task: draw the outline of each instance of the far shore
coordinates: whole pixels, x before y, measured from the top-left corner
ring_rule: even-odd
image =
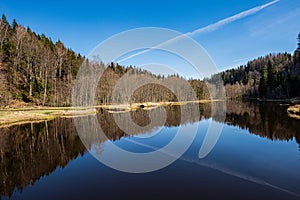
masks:
[[[0,127],[8,127],[14,125],[29,123],[35,123],[43,121],[47,121],[52,120],[58,117],[69,118],[86,116],[93,115],[97,115],[97,109],[101,108],[106,110],[111,113],[118,113],[134,111],[139,109],[148,110],[154,109],[158,107],[165,106],[178,106],[187,104],[192,103],[209,103],[213,102],[226,101],[224,100],[215,99],[213,100],[202,100],[192,101],[170,102],[145,102],[141,103],[121,104],[100,105],[96,106],[88,107],[52,107],[42,106],[26,105],[22,104],[22,106],[18,107],[14,106],[10,107],[0,108]],[[293,118],[300,119],[300,105],[295,105],[293,106],[289,106],[287,110],[288,115]]]
[[[100,108],[106,109],[109,111],[107,112],[116,113],[133,111],[139,109],[149,110],[157,107],[162,106],[182,105],[190,103],[207,103],[221,101],[223,100],[199,100],[197,101],[193,101],[171,102],[146,102],[142,103],[122,104],[107,105],[103,105],[88,107],[58,107],[38,106],[23,104],[19,107],[15,105],[11,106],[8,106],[4,108],[0,108],[0,127],[6,127],[14,125],[18,125],[28,123],[33,123],[52,120],[58,117],[78,117],[92,115],[97,115],[97,109]]]
[[[300,97],[295,97],[297,98],[285,99],[275,99],[261,98],[253,99],[258,101],[261,102],[277,102],[284,103],[299,104],[300,102]],[[250,98],[249,100],[251,100]]]

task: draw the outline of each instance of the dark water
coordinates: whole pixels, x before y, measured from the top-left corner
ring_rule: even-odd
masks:
[[[180,106],[166,107],[166,119],[163,126],[146,127],[150,122],[149,111],[140,110],[130,113],[132,120],[140,126],[146,128],[141,133],[135,129],[128,135],[116,125],[114,115],[104,110],[99,110],[97,119],[108,139],[121,148],[138,153],[146,153],[162,147],[169,143],[175,136],[179,128],[184,126],[188,130],[190,126],[198,125],[196,138],[188,149],[177,161],[162,169],[147,173],[129,173],[121,172],[106,166],[95,159],[82,143],[77,133],[72,119],[56,119],[52,121],[8,127],[0,129],[0,187],[1,199],[138,199],[268,199],[300,199],[300,121],[287,117],[286,108],[275,104],[256,104],[228,102],[224,123],[215,114],[212,118],[211,104],[199,105],[201,116],[190,116],[184,119],[180,119],[181,113]],[[212,151],[203,159],[198,158],[198,154],[209,125],[213,121],[224,125],[221,135]],[[98,154],[110,153],[106,139],[99,139],[97,145],[91,144],[90,149]],[[125,121],[124,114],[115,114],[121,119]]]

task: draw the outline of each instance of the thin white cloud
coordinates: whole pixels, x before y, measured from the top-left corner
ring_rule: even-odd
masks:
[[[253,15],[262,10],[274,4],[279,2],[281,0],[275,0],[270,2],[253,8],[239,13],[230,17],[221,20],[217,22],[201,28],[195,30],[191,32],[189,32],[180,36],[178,36],[162,43],[156,46],[149,49],[144,50],[131,55],[120,60],[116,61],[120,63],[122,62],[132,58],[150,51],[154,49],[158,49],[162,46],[167,44],[171,42],[175,42],[175,41],[179,40],[185,36],[189,36],[192,37],[201,33],[210,32],[217,30],[226,25],[233,22],[251,15]]]
[[[226,18],[202,28],[200,28],[194,31],[186,33],[186,35],[190,36],[194,36],[201,33],[214,31],[217,30],[223,26],[233,22],[251,15],[255,14],[260,11],[274,4],[279,2],[281,0],[275,0],[266,4],[258,6],[253,8],[239,13],[230,17]]]
[[[237,59],[232,62],[237,63],[248,61],[250,58],[239,58],[241,59]]]

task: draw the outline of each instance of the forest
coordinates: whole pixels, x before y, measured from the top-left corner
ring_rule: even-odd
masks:
[[[266,99],[288,99],[300,96],[300,91],[299,87],[300,83],[300,32],[297,39],[298,41],[298,46],[293,55],[285,53],[270,54],[250,61],[245,65],[240,66],[235,69],[229,69],[216,75],[223,77],[222,78],[226,91],[226,97],[233,98],[255,99],[259,98]],[[213,79],[214,75],[210,78]]]
[[[286,53],[271,54],[261,57],[249,62],[245,65],[232,69],[221,72],[203,80],[186,80],[178,75],[170,75],[166,77],[160,75],[156,75],[135,66],[122,66],[116,63],[93,63],[83,56],[66,47],[62,41],[53,41],[43,34],[39,35],[32,31],[29,27],[25,28],[14,20],[9,24],[4,14],[0,21],[0,106],[3,107],[16,104],[52,106],[70,106],[72,103],[72,92],[80,66],[93,66],[102,70],[103,74],[98,83],[96,91],[96,104],[103,104],[133,102],[144,102],[177,101],[190,100],[193,95],[190,91],[186,89],[186,82],[192,87],[195,99],[203,99],[222,98],[225,96],[218,96],[218,86],[216,82],[217,77],[221,77],[225,86],[227,98],[236,99],[265,99],[269,98],[276,99],[286,99],[300,96],[300,89],[297,87],[300,83],[300,33],[298,37],[298,47],[293,55]],[[137,80],[141,74],[156,80],[152,83],[139,88],[132,94],[124,99],[112,94],[118,81],[125,75],[131,75],[131,81]],[[176,94],[180,94],[180,98],[174,94],[174,90]],[[171,89],[164,86],[171,85]],[[80,102],[84,99],[78,99]],[[86,82],[83,78],[81,81]]]

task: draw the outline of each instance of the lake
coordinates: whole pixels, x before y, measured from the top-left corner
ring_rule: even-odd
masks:
[[[99,109],[97,116],[90,116],[78,118],[58,118],[54,120],[13,126],[0,129],[0,185],[1,199],[134,199],[274,199],[300,199],[300,121],[287,116],[286,107],[270,103],[253,103],[227,102],[224,114],[212,109],[222,102],[216,103],[161,107],[150,110],[141,109],[127,113],[111,113],[104,109]],[[173,158],[180,155],[178,159],[168,165],[157,170],[151,170],[155,163],[150,162],[159,162],[157,157],[140,164],[122,157],[112,150],[112,145],[124,150],[140,155],[147,155],[170,144],[179,134],[182,139],[173,146],[171,150],[161,152],[167,157]],[[215,138],[215,143],[203,158],[199,158],[199,151],[204,145],[208,130],[212,122],[222,128],[220,134],[213,137],[211,143]],[[136,167],[136,170],[148,170],[148,173],[129,173],[111,168],[96,159],[97,156],[107,159],[114,164],[114,168]],[[192,135],[194,139],[181,156],[175,149],[182,149],[183,143],[187,142]],[[103,132],[106,137],[89,135],[89,132]],[[76,128],[73,122],[77,121],[86,123]],[[78,135],[79,129],[86,130],[86,135]],[[129,119],[138,126],[125,126],[130,123]],[[100,126],[101,130],[94,126],[96,121]],[[118,122],[122,122],[125,127],[120,128]],[[117,165],[123,161],[122,167]],[[195,115],[195,106],[197,111]]]

